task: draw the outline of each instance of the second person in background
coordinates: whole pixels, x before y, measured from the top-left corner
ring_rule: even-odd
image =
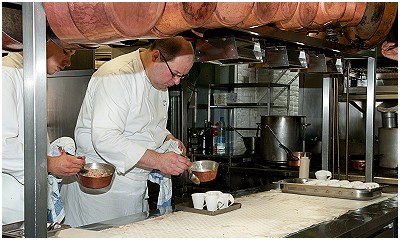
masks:
[[[154,150],[158,148],[166,141],[170,139],[176,140],[183,154],[187,153],[183,143],[177,139],[166,129],[169,103],[168,87],[179,84],[181,80],[186,77],[194,62],[194,51],[192,45],[181,36],[165,39],[155,40],[148,49],[139,49],[133,52],[117,57],[102,65],[91,78],[86,93],[78,118],[75,130],[75,138],[77,146],[77,155],[86,155],[86,162],[106,162],[115,166],[117,170],[114,180],[108,188],[97,190],[84,189],[74,180],[64,185],[62,191],[65,205],[66,217],[65,223],[74,227],[125,216],[149,210],[147,182],[148,176],[152,169],[157,169],[166,174],[179,175],[190,167],[191,163],[189,159],[173,152],[163,153],[158,153]]]

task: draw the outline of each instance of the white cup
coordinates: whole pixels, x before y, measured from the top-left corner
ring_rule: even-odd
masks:
[[[223,202],[221,209],[229,207],[234,203],[234,198],[231,194],[227,193],[223,193],[221,199],[222,197],[222,204]]]
[[[204,193],[207,195],[214,195],[220,197],[222,196],[223,192],[219,191],[208,191]]]
[[[205,205],[204,203],[205,199],[205,193],[194,193],[190,196],[192,196],[193,205],[195,209],[203,209]]]
[[[320,170],[316,172],[315,175],[318,180],[328,180],[332,177],[332,173],[330,171],[324,170]]]
[[[221,209],[222,205],[223,205],[222,198],[221,198],[216,195],[207,195],[206,193],[205,199],[208,212],[209,211],[215,211]]]

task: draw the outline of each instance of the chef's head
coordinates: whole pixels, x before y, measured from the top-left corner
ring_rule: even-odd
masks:
[[[165,39],[155,40],[149,48],[151,55],[152,65],[146,73],[155,89],[166,89],[174,85],[178,85],[182,79],[186,78],[194,62],[194,51],[191,43],[180,36]]]
[[[64,49],[53,42],[53,41],[50,40],[46,42],[46,58],[47,70],[47,74],[53,74],[62,70],[66,67],[71,65],[71,57],[75,52],[75,50]]]

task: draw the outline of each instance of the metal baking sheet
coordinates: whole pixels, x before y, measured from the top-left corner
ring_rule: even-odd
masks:
[[[320,186],[304,184],[306,180],[298,178],[290,179],[281,180],[276,183],[280,184],[281,191],[286,193],[290,193],[306,195],[327,197],[336,198],[350,199],[357,200],[370,200],[381,196],[383,186],[380,185],[380,187],[371,189],[357,189],[337,187],[325,186]]]
[[[195,209],[192,202],[185,202],[187,203],[176,204],[174,209],[189,212],[202,214],[206,215],[210,215],[212,216],[217,215],[235,210],[241,208],[241,204],[239,203],[233,203],[230,207],[214,211],[210,211],[206,210]]]

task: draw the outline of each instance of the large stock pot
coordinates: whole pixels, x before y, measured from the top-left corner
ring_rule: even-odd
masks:
[[[262,160],[270,163],[274,163],[280,165],[287,165],[287,152],[279,146],[279,142],[275,138],[272,133],[267,126],[268,125],[275,134],[282,144],[293,151],[299,151],[302,147],[302,138],[301,140],[302,132],[302,119],[305,116],[261,116],[261,152]]]

